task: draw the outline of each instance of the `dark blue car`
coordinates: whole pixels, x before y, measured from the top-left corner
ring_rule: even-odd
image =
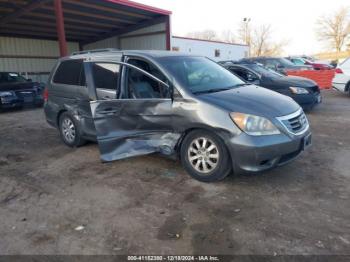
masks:
[[[43,106],[43,86],[36,82],[31,81],[26,79],[17,73],[7,72],[0,72],[0,109],[20,108],[27,105],[38,106]]]
[[[293,98],[305,111],[311,111],[317,104],[321,103],[322,99],[321,93],[317,83],[307,78],[283,75],[277,72],[255,63],[235,63],[226,61],[219,64],[221,64],[230,71],[248,83],[255,84]]]

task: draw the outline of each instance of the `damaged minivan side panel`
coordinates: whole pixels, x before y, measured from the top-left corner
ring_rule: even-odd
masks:
[[[160,152],[166,154],[171,154],[175,146],[180,135],[173,133],[171,113],[171,100],[154,100],[156,101],[149,100],[131,101],[129,100],[117,99],[108,101],[91,101],[91,108],[96,129],[99,146],[101,153],[101,157],[103,161],[109,161],[116,160],[128,157]]]
[[[173,105],[171,97],[165,98],[117,98],[121,91],[117,90],[115,98],[104,100],[97,97],[95,82],[93,77],[87,77],[87,83],[91,100],[90,104],[102,161],[110,161],[117,160],[129,157],[143,155],[158,152],[168,155],[173,154],[176,145],[181,135],[174,132],[172,117],[173,111]],[[158,83],[165,88],[170,88],[168,85],[151,75],[147,72],[132,65],[117,61],[111,61],[113,63],[135,70],[144,77],[150,78]],[[91,67],[99,61],[87,61],[84,66],[88,76],[92,76],[91,71]],[[116,82],[116,88],[123,88],[127,85],[121,85],[122,69],[118,74],[118,85]],[[143,89],[145,84],[142,81],[143,85],[140,85]]]

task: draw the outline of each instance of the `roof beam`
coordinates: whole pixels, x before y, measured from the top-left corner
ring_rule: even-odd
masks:
[[[33,10],[37,8],[42,6],[52,0],[31,0],[29,3],[18,10],[10,14],[5,16],[0,19],[0,27],[2,27],[12,21]]]
[[[8,3],[20,5],[24,5],[27,4],[27,1],[21,0],[0,0],[0,2],[4,3]]]
[[[127,24],[135,24],[138,22],[135,22],[128,20],[115,17],[108,16],[97,14],[92,13],[88,13],[81,11],[73,10],[66,8],[64,8],[63,11],[64,14],[70,14],[87,17],[92,18],[97,18],[103,20],[107,20],[109,21],[122,23]],[[42,9],[53,11],[54,10],[53,7],[45,5],[41,6]]]
[[[40,21],[29,19],[19,18],[21,19],[17,19],[13,24],[20,25],[33,26],[48,27],[52,28],[51,27],[55,28],[56,26],[56,22],[55,24],[54,20],[50,21]],[[99,28],[92,27],[88,27],[81,25],[81,26],[74,24],[69,24],[65,23],[65,28],[68,30],[79,30],[88,32],[92,32],[103,33],[104,31],[103,29]]]
[[[150,6],[144,4],[138,3],[134,1],[118,0],[103,0],[114,4],[118,4],[131,7],[134,8],[143,10],[148,12],[155,13],[159,15],[171,15],[172,13],[173,12],[162,9]]]
[[[14,32],[20,31],[24,31],[28,30],[29,31],[46,32],[53,33],[57,33],[55,27],[40,27],[27,25],[15,24],[9,24],[11,25],[7,25],[6,29],[7,28],[15,30]],[[68,33],[67,34],[71,33],[72,34],[80,36],[80,35],[83,36],[91,37],[97,34],[93,32],[88,32],[80,30],[75,29],[68,29],[64,30]]]
[[[149,19],[153,17],[136,13],[135,13],[117,9],[118,8],[109,7],[101,5],[89,3],[81,1],[73,0],[64,0],[64,3],[67,3],[94,9],[115,14],[119,14],[123,15],[130,16],[137,18],[144,19]]]
[[[0,12],[11,12],[15,10],[13,8],[1,7],[0,8]]]
[[[13,30],[6,29],[2,29],[4,30],[0,30],[0,35],[7,36],[11,36],[15,37],[19,36],[27,38],[33,38],[33,36],[39,38],[44,39],[49,38],[57,41],[57,34],[56,32],[52,33],[47,32],[47,33],[40,32],[36,31],[18,31],[18,29],[15,33]],[[81,36],[69,34],[67,34],[67,39],[79,41],[83,40],[87,38],[86,36]]]
[[[122,26],[121,25],[109,24],[94,21],[90,20],[84,20],[76,18],[64,17],[65,22],[71,22],[82,23],[86,25],[96,26],[101,27],[112,29],[113,28],[122,28]],[[32,13],[26,15],[31,16],[39,17],[52,20],[52,18],[55,22],[55,19],[53,15],[48,14],[36,13],[32,12]]]
[[[111,37],[124,34],[135,31],[142,28],[154,25],[161,23],[166,22],[167,17],[166,16],[162,16],[157,18],[149,20],[143,21],[135,25],[130,26],[122,28],[123,29],[114,29],[97,37],[86,40],[88,41],[82,42],[83,45],[92,43],[101,40]]]

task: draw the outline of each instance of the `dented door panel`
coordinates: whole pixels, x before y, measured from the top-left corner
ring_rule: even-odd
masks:
[[[91,102],[91,107],[96,129],[97,137],[101,154],[102,161],[110,161],[129,157],[159,152],[171,155],[181,134],[174,133],[172,123],[172,101],[169,99],[143,99],[137,100],[119,99],[105,101],[95,101]]]

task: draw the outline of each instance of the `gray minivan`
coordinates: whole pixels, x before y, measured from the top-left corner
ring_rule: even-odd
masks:
[[[266,170],[287,163],[296,157],[311,144],[311,134],[308,121],[301,107],[288,97],[258,86],[247,84],[224,68],[207,58],[166,51],[88,51],[79,53],[60,59],[50,75],[46,93],[45,110],[47,121],[59,130],[63,142],[69,146],[80,146],[87,140],[98,141],[102,161],[109,161],[153,153],[159,153],[173,157],[179,157],[186,171],[197,180],[208,182],[223,179],[231,172],[238,173],[243,171],[256,172]]]

